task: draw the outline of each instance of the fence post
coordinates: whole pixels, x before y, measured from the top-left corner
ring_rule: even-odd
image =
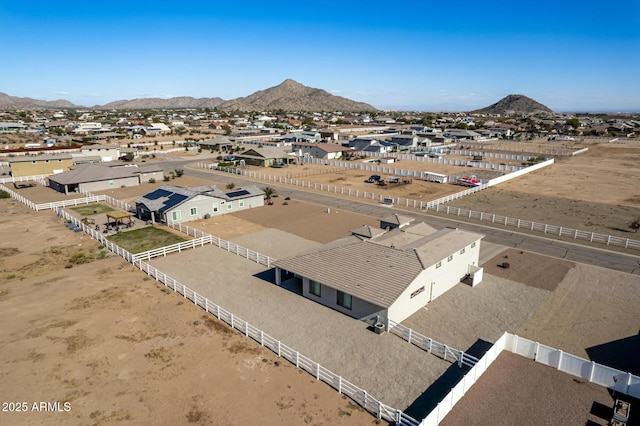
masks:
[[[316,379],[318,380],[320,379],[319,375],[320,377],[320,364],[316,362]]]
[[[194,300],[194,304],[197,305],[197,292],[194,291],[193,294],[194,298],[193,296]]]
[[[411,343],[412,334],[412,330],[411,328],[407,329],[409,330],[408,335],[408,343]]]
[[[338,391],[340,395],[342,392],[342,377],[340,376],[338,376]]]
[[[205,298],[205,310],[208,314],[209,313],[208,304],[208,300],[209,299]]]

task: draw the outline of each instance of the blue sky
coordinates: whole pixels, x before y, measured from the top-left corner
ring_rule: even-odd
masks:
[[[558,111],[640,111],[640,0],[622,0],[612,3],[573,0],[504,2],[484,1],[433,2],[429,1],[359,2],[342,1],[302,2],[262,1],[222,2],[111,1],[107,2],[51,1],[0,1],[0,38],[4,52],[0,64],[0,91],[14,96],[51,100],[63,98],[80,105],[91,106],[120,99],[181,96],[235,98],[277,85],[287,78],[383,109],[439,111],[462,111],[487,106],[510,94],[524,94]]]

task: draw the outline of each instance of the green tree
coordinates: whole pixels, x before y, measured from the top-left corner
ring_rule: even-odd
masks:
[[[262,189],[264,193],[264,198],[268,205],[272,205],[273,203],[272,199],[276,192],[274,188],[270,187],[266,187]]]

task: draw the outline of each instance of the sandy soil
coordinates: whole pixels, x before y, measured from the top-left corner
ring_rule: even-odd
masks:
[[[373,424],[375,419],[333,390],[215,320],[204,316],[202,311],[175,294],[163,292],[161,287],[121,259],[106,253],[103,257],[98,243],[83,234],[70,231],[50,212],[33,212],[14,200],[0,200],[0,228],[3,238],[0,248],[0,322],[4,325],[0,330],[0,377],[7,386],[0,386],[0,400],[7,402],[27,402],[27,412],[0,413],[0,424],[111,424],[116,423],[211,424]],[[60,412],[34,412],[33,402],[60,402]],[[84,253],[89,263],[74,264],[68,260],[77,253]],[[70,411],[65,411],[64,402],[69,402]],[[250,402],[251,410],[243,408]]]
[[[588,231],[634,239],[640,239],[629,227],[630,222],[640,217],[640,190],[637,185],[640,180],[640,169],[636,166],[640,158],[640,148],[626,145],[592,145],[588,152],[574,157],[558,159],[556,164],[473,195],[453,201],[449,205],[479,211]]]
[[[482,426],[487,425],[551,425],[555,424],[572,425],[608,425],[611,418],[614,401],[606,388],[582,381],[572,376],[506,351],[501,353],[491,366],[458,403],[452,412],[447,415],[441,424],[445,426],[467,424]]]

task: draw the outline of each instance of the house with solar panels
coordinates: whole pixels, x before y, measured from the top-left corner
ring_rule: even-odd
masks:
[[[183,222],[201,219],[207,219],[214,216],[251,208],[264,206],[264,192],[255,186],[250,186],[226,192],[215,186],[202,186],[187,188],[171,185],[164,185],[159,188],[144,195],[135,200],[136,208],[136,216],[141,220],[164,223]]]

